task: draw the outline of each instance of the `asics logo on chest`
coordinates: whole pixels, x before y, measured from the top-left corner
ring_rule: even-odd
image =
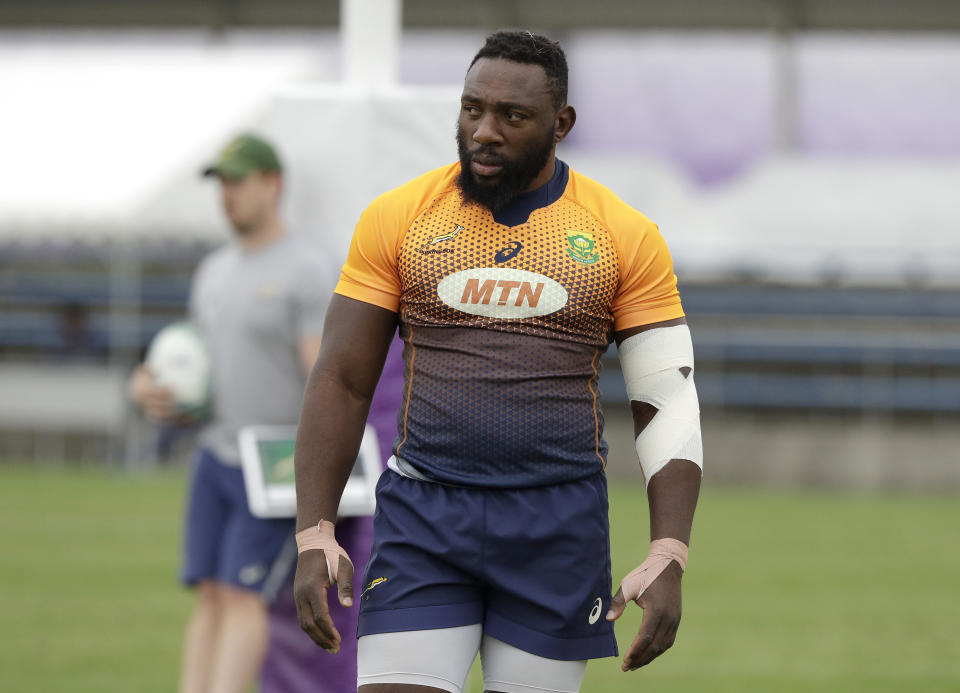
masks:
[[[500,264],[508,261],[516,256],[523,247],[521,243],[514,241],[497,252],[494,259],[496,264]]]

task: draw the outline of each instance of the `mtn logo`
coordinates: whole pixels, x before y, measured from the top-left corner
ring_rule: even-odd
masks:
[[[550,278],[540,274],[511,268],[478,268],[454,273],[441,280],[437,287],[438,296],[447,306],[469,314],[511,320],[546,315],[556,312],[565,306],[569,295],[562,285]]]

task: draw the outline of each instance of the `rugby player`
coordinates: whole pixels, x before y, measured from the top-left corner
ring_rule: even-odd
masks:
[[[602,186],[570,169],[554,152],[575,124],[575,111],[567,102],[567,62],[559,44],[528,32],[499,32],[488,37],[466,73],[457,130],[459,162],[431,172],[377,198],[362,215],[325,322],[322,350],[308,381],[296,447],[299,558],[294,589],[302,628],[325,650],[336,653],[343,645],[328,613],[327,591],[335,583],[341,604],[359,600],[358,689],[364,693],[461,692],[475,655],[480,653],[487,692],[579,691],[587,660],[618,654],[612,625],[632,599],[645,609],[641,626],[621,665],[625,671],[644,666],[673,645],[681,614],[681,581],[702,472],[699,412],[693,381],[693,353],[670,256],[657,227]],[[612,596],[602,415],[598,403],[597,375],[601,355],[616,340],[634,415],[636,444],[648,490],[651,536],[649,555]],[[397,328],[404,343],[405,385],[393,456],[378,485],[374,546],[360,589],[353,591],[353,567],[333,531],[338,501],[360,443],[363,424],[389,340]]]

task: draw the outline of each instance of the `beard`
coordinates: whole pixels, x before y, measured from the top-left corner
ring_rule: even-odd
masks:
[[[546,165],[554,147],[554,134],[552,130],[548,131],[542,140],[533,142],[523,149],[515,160],[506,158],[493,147],[480,146],[472,151],[468,150],[462,128],[458,124],[456,137],[461,168],[457,183],[461,191],[465,203],[476,203],[492,211],[500,210],[525,191]],[[478,179],[471,170],[470,164],[474,157],[480,157],[485,164],[501,166],[501,171],[492,180]]]

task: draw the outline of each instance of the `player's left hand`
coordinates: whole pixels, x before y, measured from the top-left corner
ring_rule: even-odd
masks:
[[[622,671],[631,671],[646,665],[670,648],[674,643],[682,613],[681,580],[683,572],[679,564],[673,560],[638,598],[637,602],[644,610],[643,617],[639,631],[624,658],[621,667]],[[616,621],[626,608],[626,600],[621,587],[613,599],[606,617],[608,621]]]

